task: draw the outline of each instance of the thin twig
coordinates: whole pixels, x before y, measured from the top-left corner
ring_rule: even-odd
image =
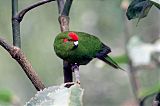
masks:
[[[13,45],[18,47],[21,48],[21,44],[20,31],[20,23],[15,19],[14,18],[15,14],[16,15],[18,11],[18,0],[12,0],[12,25],[13,39]]]
[[[32,67],[31,64],[27,59],[25,55],[20,48],[19,48],[15,46],[13,46],[7,43],[4,39],[0,38],[0,44],[3,48],[9,52],[12,57],[13,58],[18,62],[28,77],[31,81],[32,83],[38,91],[42,90],[46,87],[44,85],[39,78],[35,71]]]
[[[13,45],[18,47],[21,48],[21,44],[20,31],[20,23],[22,20],[25,14],[29,11],[37,7],[46,3],[48,3],[52,1],[56,1],[54,0],[45,0],[39,1],[25,8],[19,12],[18,11],[18,0],[12,0],[12,22],[13,36]]]
[[[66,0],[63,10],[61,14],[61,16],[69,16],[70,10],[73,0]]]
[[[61,15],[62,12],[64,7],[64,0],[57,0],[58,9],[58,13]]]
[[[19,12],[18,11],[18,0],[12,0],[12,21],[13,37],[13,45],[15,46],[12,46],[8,44],[2,39],[0,39],[1,41],[1,46],[3,46],[10,54],[20,65],[28,77],[31,81],[32,83],[38,91],[45,88],[35,71],[32,67],[30,63],[27,59],[26,57],[20,49],[21,47],[20,29],[20,23],[22,20],[25,14],[29,11],[37,7],[46,3],[48,3],[52,1],[56,1],[54,0],[45,0],[39,1],[25,8]]]
[[[22,20],[25,14],[29,11],[37,7],[46,3],[48,3],[56,0],[41,0],[43,1],[39,1],[31,5],[30,5],[19,12],[13,17],[20,23]]]

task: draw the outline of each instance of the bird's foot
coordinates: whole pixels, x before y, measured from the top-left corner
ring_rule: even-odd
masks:
[[[64,84],[64,87],[70,88],[72,85],[78,84],[80,87],[80,81],[75,81],[77,82],[68,82]]]

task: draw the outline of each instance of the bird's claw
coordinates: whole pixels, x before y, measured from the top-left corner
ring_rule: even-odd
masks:
[[[69,87],[75,84],[74,82],[68,82],[64,84],[64,87],[70,88]]]
[[[76,83],[80,85],[80,80],[77,80]]]

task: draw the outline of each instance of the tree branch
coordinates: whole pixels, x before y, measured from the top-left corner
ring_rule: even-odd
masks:
[[[69,31],[69,14],[72,3],[73,0],[66,0],[65,4],[64,5],[64,0],[57,0],[58,8],[60,16],[59,16],[58,20],[59,20],[61,32]],[[64,83],[72,82],[73,81],[72,70],[73,72],[72,68],[72,64],[64,60],[63,63],[64,77]]]
[[[20,48],[19,48],[15,46],[13,46],[7,43],[4,39],[0,38],[0,44],[3,48],[9,52],[12,57],[13,58],[19,63],[21,67],[24,71],[28,77],[31,81],[32,83],[38,91],[39,91],[45,88],[44,84],[42,83],[35,71],[32,67],[31,64],[27,59],[25,55]]]
[[[69,14],[72,3],[73,0],[66,0],[63,10],[61,14],[63,16],[69,16]]]
[[[22,20],[25,14],[31,10],[37,7],[50,2],[54,1],[56,0],[41,0],[43,1],[39,1],[25,8],[19,12],[14,16],[14,20],[15,19],[20,23]]]
[[[18,0],[12,0],[12,25],[13,39],[13,45],[18,47],[21,48],[21,44],[20,31],[20,23],[15,19],[14,18],[15,14],[16,15],[18,11]]]
[[[31,5],[25,8],[19,12],[18,11],[18,0],[12,0],[12,22],[13,38],[13,45],[15,46],[10,45],[5,42],[6,41],[0,38],[0,45],[6,49],[10,54],[20,65],[28,77],[31,81],[32,83],[38,91],[45,88],[41,81],[38,77],[38,76],[32,67],[30,63],[27,59],[23,52],[20,50],[21,46],[20,29],[20,23],[22,20],[25,14],[29,11],[37,7],[46,3],[48,3],[52,1],[56,1],[54,0],[46,0],[38,1],[38,2]]]
[[[59,19],[57,20],[59,20],[61,32],[69,31],[69,17],[67,16],[59,16]]]
[[[61,14],[63,10],[64,6],[64,0],[57,0],[58,10],[59,14]]]
[[[13,45],[18,47],[21,48],[21,44],[20,31],[20,23],[22,20],[25,14],[29,11],[37,7],[46,3],[48,3],[52,1],[56,1],[54,0],[46,0],[38,1],[38,2],[31,5],[25,8],[19,12],[18,11],[18,0],[12,0],[12,23],[13,37]]]

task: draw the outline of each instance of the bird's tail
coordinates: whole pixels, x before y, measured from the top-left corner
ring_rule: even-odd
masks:
[[[105,57],[99,58],[101,60],[113,67],[113,68],[120,69],[124,71],[126,71],[124,69],[119,66],[116,62],[107,55]]]

